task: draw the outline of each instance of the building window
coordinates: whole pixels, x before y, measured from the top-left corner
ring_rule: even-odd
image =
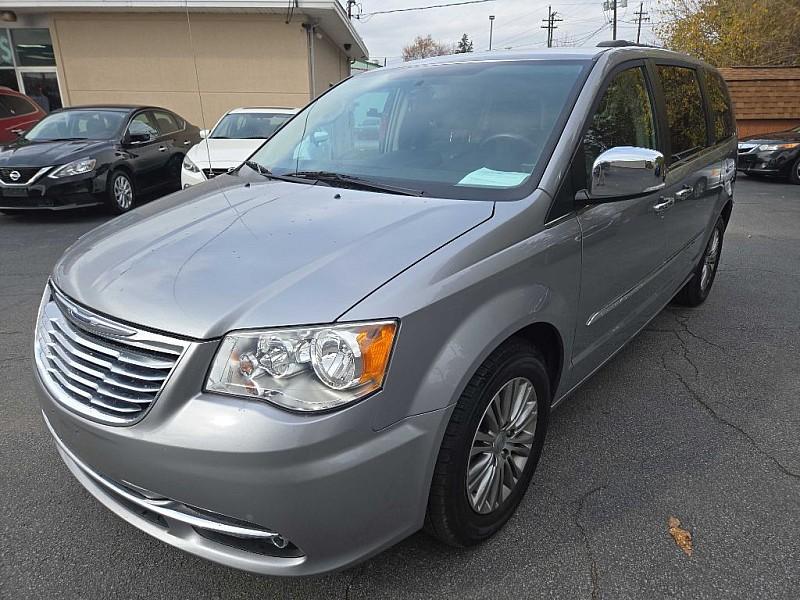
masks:
[[[25,67],[54,66],[56,65],[54,53],[50,34],[48,29],[15,29],[11,30],[17,65]]]
[[[7,87],[26,95],[48,112],[62,107],[55,57],[49,30],[45,28],[18,28],[14,29],[0,29],[0,86]]]

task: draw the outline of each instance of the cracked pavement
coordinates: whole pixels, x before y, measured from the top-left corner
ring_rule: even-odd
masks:
[[[800,599],[800,284],[800,186],[742,178],[737,182],[736,205],[726,237],[717,279],[709,300],[699,309],[669,307],[607,365],[554,412],[541,463],[520,510],[499,535],[475,549],[459,550],[443,547],[420,533],[349,571],[299,580],[259,577],[212,564],[155,541],[105,510],[73,479],[59,459],[41,420],[31,384],[29,352],[35,313],[42,286],[55,259],[74,239],[106,218],[95,213],[19,218],[0,217],[0,446],[3,468],[0,482],[0,597],[14,599],[57,597],[65,599],[145,598],[174,600],[216,598],[504,598],[593,599],[643,598]],[[694,538],[694,554],[689,558],[678,549],[666,530],[668,517],[675,515]]]

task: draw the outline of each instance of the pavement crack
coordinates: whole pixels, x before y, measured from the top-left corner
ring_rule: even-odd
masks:
[[[707,338],[692,330],[689,324],[690,315],[680,313],[674,310],[668,309],[665,311],[670,314],[675,318],[675,322],[681,327],[681,331],[693,338],[715,348],[716,348],[724,353],[727,353],[724,347],[707,339]]]
[[[741,435],[757,453],[764,457],[774,464],[777,469],[787,476],[796,479],[800,480],[800,474],[793,471],[780,462],[777,458],[761,447],[757,441],[746,431],[743,428],[722,416],[703,396],[694,389],[679,371],[669,366],[667,362],[666,357],[662,356],[662,365],[667,372],[675,376],[678,381],[690,395],[704,410],[707,414],[719,423],[735,431]],[[693,363],[689,362],[694,367]]]
[[[574,515],[574,522],[582,537],[584,546],[590,565],[590,577],[592,589],[591,596],[592,600],[599,600],[600,596],[600,590],[599,573],[596,559],[594,555],[588,533],[586,528],[582,522],[581,517],[588,499],[594,494],[606,488],[606,485],[601,485],[591,489],[585,493],[579,498],[578,505]]]

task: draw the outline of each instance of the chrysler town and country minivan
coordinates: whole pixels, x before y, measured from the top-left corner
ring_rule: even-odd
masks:
[[[714,68],[678,53],[633,46],[445,56],[360,74],[337,85],[297,114],[238,169],[125,214],[79,239],[56,264],[39,309],[35,343],[36,371],[44,418],[70,471],[97,499],[122,518],[158,539],[211,560],[257,573],[299,575],[345,568],[423,528],[448,545],[471,546],[496,533],[516,510],[530,483],[544,443],[551,409],[597,370],[671,301],[691,307],[703,303],[712,288],[732,207],[738,149],[727,86]]]

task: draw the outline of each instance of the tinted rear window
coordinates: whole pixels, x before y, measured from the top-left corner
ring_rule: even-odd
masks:
[[[696,71],[692,68],[664,65],[658,65],[658,70],[666,103],[667,118],[670,135],[672,162],[686,159],[707,146],[707,127],[704,106]]]
[[[711,71],[705,71],[705,81],[714,130],[714,136],[716,141],[720,141],[728,138],[734,135],[736,131],[735,123],[726,84],[719,73]]]
[[[10,113],[6,116],[21,116],[33,113],[36,111],[36,107],[32,103],[21,97],[8,95],[0,96],[0,101],[5,108],[4,113]]]

